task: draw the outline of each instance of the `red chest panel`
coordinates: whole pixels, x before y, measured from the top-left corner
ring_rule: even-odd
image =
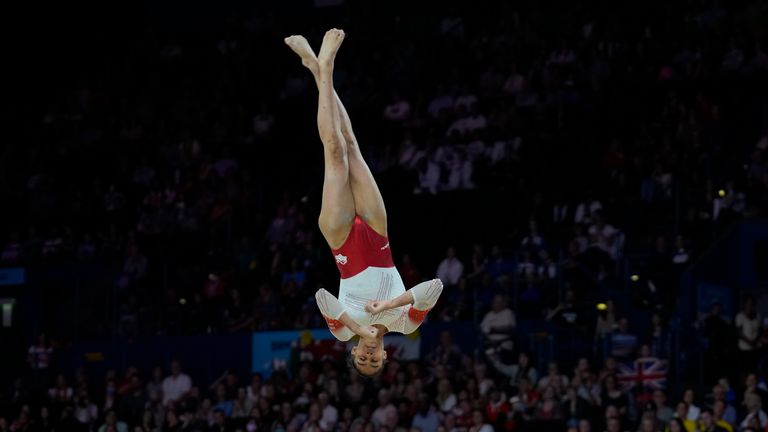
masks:
[[[346,279],[355,276],[369,267],[376,267],[389,268],[394,266],[388,239],[376,232],[357,215],[352,225],[351,230],[344,244],[338,249],[331,249],[342,279]]]

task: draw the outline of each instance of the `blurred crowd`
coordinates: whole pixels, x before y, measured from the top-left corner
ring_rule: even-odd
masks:
[[[168,368],[110,370],[100,374],[81,369],[58,374],[52,373],[51,354],[43,338],[29,350],[29,359],[33,379],[48,378],[41,387],[27,386],[18,378],[0,410],[0,431],[97,431],[101,432],[232,431],[366,431],[447,432],[470,431],[638,431],[647,432],[762,431],[768,427],[768,417],[762,407],[768,388],[762,374],[744,373],[735,381],[720,375],[703,386],[684,387],[673,393],[660,386],[631,380],[621,373],[621,357],[608,354],[596,362],[586,357],[563,363],[552,362],[542,365],[527,351],[516,348],[513,356],[504,355],[502,350],[490,349],[479,357],[461,350],[447,330],[441,335],[439,344],[418,361],[389,360],[383,373],[370,380],[345,367],[343,343],[318,341],[294,344],[296,362],[274,371],[269,377],[226,369],[214,382],[202,382],[184,372],[181,362],[172,360]],[[639,361],[655,360],[652,346],[645,344],[635,351]],[[747,309],[736,321],[749,319]]]
[[[0,430],[141,430],[430,431],[549,430],[664,431],[763,430],[768,420],[760,405],[766,391],[761,374],[745,376],[761,359],[763,324],[750,299],[735,320],[721,318],[718,304],[695,327],[707,345],[705,386],[673,394],[618,382],[618,364],[649,358],[664,366],[670,350],[669,329],[680,294],[678,276],[724,227],[741,218],[765,216],[768,205],[768,57],[759,17],[766,17],[762,2],[693,1],[649,6],[575,2],[555,7],[478,2],[467,7],[450,3],[437,14],[420,4],[408,15],[397,11],[402,4],[332,7],[349,36],[338,58],[336,84],[350,114],[365,157],[383,190],[393,229],[395,259],[407,287],[437,275],[448,287],[431,320],[475,322],[483,335],[483,348],[463,353],[447,338],[428,362],[391,362],[374,384],[320,360],[268,378],[229,372],[210,386],[188,378],[175,363],[170,372],[128,369],[93,378],[82,372],[40,378],[47,395],[28,393],[22,380],[9,394],[13,409],[0,418]],[[52,77],[50,90],[31,94],[18,111],[25,144],[0,143],[0,192],[9,210],[0,214],[0,263],[34,270],[72,269],[41,285],[39,325],[61,347],[77,338],[318,328],[325,325],[311,297],[319,286],[336,286],[338,274],[316,226],[322,178],[322,157],[314,124],[315,94],[312,78],[280,41],[297,27],[314,43],[325,28],[264,4],[251,13],[195,36],[148,27],[124,40],[109,40],[102,56],[83,56],[77,76]],[[570,340],[586,340],[593,349],[588,359],[565,355],[549,366],[533,360],[516,329],[527,320],[546,320]],[[645,270],[623,303],[643,316],[617,313],[624,258],[642,252]],[[439,235],[405,230],[413,213],[446,214]],[[47,369],[50,340],[30,348],[30,369]],[[720,371],[743,359],[741,374]],[[74,335],[59,325],[79,321]]]
[[[410,284],[435,272],[439,255],[431,244],[450,247],[467,272],[452,271],[450,285],[485,285],[511,293],[512,281],[518,284],[515,301],[532,306],[524,310],[540,317],[572,288],[578,300],[606,298],[609,288],[619,285],[617,269],[626,253],[644,252],[657,259],[656,274],[683,267],[731,220],[764,214],[768,197],[768,168],[764,89],[768,60],[752,17],[761,14],[756,2],[730,8],[713,2],[661,6],[663,11],[631,13],[615,5],[572,4],[553,18],[538,6],[519,7],[482,2],[472,9],[454,5],[424,22],[398,13],[396,4],[367,9],[348,4],[337,10],[350,35],[339,61],[336,84],[353,117],[365,156],[383,189],[393,227],[396,258]],[[4,266],[62,263],[97,276],[49,289],[80,300],[70,310],[116,304],[81,327],[81,336],[150,334],[308,326],[318,322],[309,299],[318,286],[334,286],[337,276],[316,225],[323,166],[313,120],[314,91],[311,78],[281,42],[285,29],[301,24],[312,41],[322,28],[266,7],[234,21],[225,34],[213,29],[199,38],[161,33],[149,25],[142,37],[112,42],[106,57],[83,60],[81,76],[46,97],[27,99],[22,120],[27,146],[4,143],[0,187],[11,212],[4,213],[0,258]],[[403,209],[420,202],[423,209],[457,214],[445,220],[477,226],[476,239],[464,228],[420,234]],[[651,280],[665,297],[641,300],[670,307],[677,300],[674,276],[662,281]],[[44,327],[57,327],[58,313],[43,314]],[[424,196],[454,194],[440,206]],[[474,306],[481,311],[490,306],[490,295]],[[88,67],[111,72],[93,76]]]

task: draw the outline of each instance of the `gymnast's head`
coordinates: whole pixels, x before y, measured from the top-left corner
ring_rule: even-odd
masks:
[[[349,360],[350,365],[361,375],[365,377],[373,377],[382,372],[387,356],[386,350],[384,349],[383,336],[386,330],[377,326],[366,326],[366,335],[369,331],[371,336],[360,336],[358,344],[351,349]]]

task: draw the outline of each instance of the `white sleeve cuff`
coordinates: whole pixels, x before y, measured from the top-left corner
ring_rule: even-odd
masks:
[[[341,317],[346,310],[337,298],[324,289],[319,289],[315,296],[318,307],[324,316],[337,320]]]
[[[415,286],[410,290],[414,300],[414,307],[418,310],[428,310],[434,307],[442,292],[443,285],[440,279],[434,279],[429,281],[423,282]]]

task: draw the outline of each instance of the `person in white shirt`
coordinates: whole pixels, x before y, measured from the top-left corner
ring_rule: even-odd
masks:
[[[738,333],[738,345],[739,353],[741,357],[740,362],[749,367],[754,367],[758,361],[759,336],[762,323],[762,318],[756,311],[754,298],[748,296],[744,301],[742,310],[735,316],[735,323]]]
[[[695,405],[695,395],[694,390],[689,388],[684,391],[683,401],[688,405],[688,409],[686,417],[688,420],[695,421],[699,421],[701,413],[701,408]]]
[[[74,393],[73,388],[67,385],[66,380],[64,376],[60,374],[56,379],[56,385],[48,390],[48,394],[50,399],[55,402],[66,402],[72,400]]]
[[[592,221],[590,217],[596,212],[602,210],[603,207],[600,201],[586,199],[578,204],[574,213],[574,223],[579,224],[586,224]]]
[[[440,263],[437,269],[436,276],[448,286],[454,286],[458,284],[463,274],[464,267],[461,261],[456,256],[454,247],[449,247],[446,252],[446,257]]]
[[[610,252],[615,238],[618,232],[612,225],[605,223],[601,211],[595,211],[592,216],[593,224],[589,227],[588,232],[590,239],[590,244],[606,252]]]
[[[171,374],[163,380],[162,386],[163,400],[163,405],[167,406],[171,403],[177,402],[185,396],[190,390],[192,385],[191,378],[182,372],[180,363],[177,361],[171,362]]]
[[[440,184],[440,179],[442,175],[442,170],[440,165],[436,159],[435,155],[432,155],[427,158],[423,159],[420,164],[420,168],[418,172],[418,186],[414,192],[417,193],[427,192],[432,195],[436,195],[439,190]]]
[[[496,295],[493,300],[492,309],[486,313],[481,322],[480,326],[483,333],[493,347],[509,350],[513,349],[512,334],[516,326],[515,314],[507,305],[506,299],[500,295]]]
[[[744,403],[747,409],[747,414],[740,425],[741,428],[745,428],[749,426],[751,422],[756,421],[759,425],[760,428],[765,428],[768,424],[768,416],[762,409],[762,402],[760,396],[755,393],[750,393],[745,396]]]
[[[436,400],[439,410],[444,413],[450,413],[456,405],[458,401],[456,395],[453,391],[452,385],[448,379],[441,379],[438,384],[438,388],[436,398]]]
[[[81,424],[91,424],[99,418],[99,411],[97,406],[89,400],[88,393],[84,390],[80,390],[75,401],[75,410],[73,414],[74,418]]]
[[[319,423],[321,427],[325,430],[329,431],[334,429],[338,421],[338,412],[337,408],[330,404],[329,397],[327,393],[323,392],[318,395],[318,400],[322,415]]]
[[[381,389],[379,392],[378,397],[379,406],[373,411],[371,418],[373,422],[378,428],[384,426],[392,430],[398,425],[399,414],[396,407],[390,402],[390,395],[389,391],[385,389]]]

